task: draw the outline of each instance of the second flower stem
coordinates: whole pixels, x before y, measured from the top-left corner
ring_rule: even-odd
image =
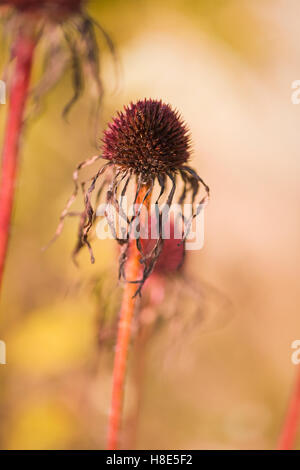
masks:
[[[30,35],[20,32],[14,47],[15,65],[11,89],[9,99],[9,107],[3,147],[2,160],[2,167],[0,185],[0,287],[2,281],[10,230],[18,165],[18,161],[20,141],[24,118],[24,113],[28,92],[35,42],[34,38]]]
[[[290,400],[283,427],[281,433],[278,445],[278,450],[292,450],[295,444],[296,439],[300,426],[300,365],[298,365],[296,374],[297,374],[295,383]]]

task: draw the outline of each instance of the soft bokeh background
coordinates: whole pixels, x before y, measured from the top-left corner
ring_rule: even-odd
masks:
[[[192,131],[194,151],[192,164],[211,187],[212,197],[206,213],[205,245],[203,251],[188,254],[186,272],[196,290],[208,285],[205,303],[210,316],[208,328],[203,328],[201,320],[191,333],[176,333],[179,340],[172,347],[174,327],[164,326],[147,345],[143,365],[143,394],[135,444],[133,425],[138,397],[135,361],[131,361],[126,393],[126,407],[123,446],[158,449],[269,449],[275,446],[296,371],[291,361],[291,342],[300,338],[299,252],[300,222],[299,149],[300,107],[291,103],[291,83],[300,77],[300,4],[295,0],[180,0],[150,1],[93,0],[89,10],[114,39],[122,65],[122,77],[116,93],[112,61],[101,35],[102,72],[106,91],[102,116],[103,126],[115,111],[131,100],[144,97],[161,98],[180,110]],[[75,268],[69,256],[76,236],[76,222],[68,219],[62,238],[44,254],[40,249],[52,236],[61,210],[72,189],[71,175],[76,163],[96,153],[91,144],[88,119],[91,100],[88,90],[72,110],[68,124],[61,119],[61,110],[71,94],[70,75],[66,75],[44,100],[44,110],[28,128],[24,141],[13,229],[1,301],[0,339],[7,343],[7,365],[0,365],[0,405],[1,449],[60,449],[105,448],[105,441],[111,379],[113,347],[101,348],[99,344],[102,316],[117,314],[121,291],[116,285],[117,262],[115,244],[108,241],[95,243],[96,264],[91,267],[86,251],[80,255],[80,269]],[[200,307],[205,325],[205,311],[198,297],[188,293],[183,282],[178,286],[187,299],[183,314]],[[1,105],[1,136],[6,110]],[[166,308],[173,294],[170,288]],[[44,52],[38,51],[38,64]]]

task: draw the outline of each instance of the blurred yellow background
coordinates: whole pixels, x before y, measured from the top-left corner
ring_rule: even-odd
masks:
[[[105,90],[99,135],[112,115],[131,100],[147,97],[162,99],[179,109],[192,131],[193,153],[191,164],[211,187],[211,201],[206,211],[205,244],[203,251],[188,253],[186,272],[195,285],[209,285],[206,303],[216,303],[214,291],[222,293],[230,302],[229,313],[216,307],[211,327],[205,331],[200,322],[192,334],[181,333],[179,345],[172,347],[171,329],[166,326],[157,333],[147,348],[144,366],[144,390],[135,446],[142,449],[267,449],[275,447],[296,369],[291,360],[291,342],[300,338],[299,251],[300,226],[298,209],[300,200],[299,171],[300,106],[291,103],[292,82],[300,78],[300,4],[295,0],[172,0],[126,0],[94,1],[89,2],[89,11],[110,35],[116,45],[122,70],[116,93],[112,58],[100,34],[101,67]],[[43,111],[28,127],[24,139],[12,234],[1,300],[0,337],[7,344],[7,365],[0,365],[0,447],[4,449],[76,449],[105,448],[113,353],[113,341],[109,348],[98,347],[102,315],[117,315],[121,291],[115,287],[118,266],[115,242],[94,242],[96,264],[91,266],[85,249],[80,255],[80,270],[73,265],[70,254],[76,240],[77,221],[67,219],[62,237],[44,253],[40,250],[52,237],[61,211],[72,190],[72,171],[78,163],[96,152],[90,141],[89,116],[92,97],[89,87],[71,111],[68,124],[61,117],[62,109],[71,96],[70,72],[57,85],[43,100]],[[123,446],[130,445],[130,419],[134,412],[137,393],[132,363],[127,384]],[[0,105],[1,137],[3,133],[5,109]],[[37,52],[37,74],[43,55],[43,46]]]

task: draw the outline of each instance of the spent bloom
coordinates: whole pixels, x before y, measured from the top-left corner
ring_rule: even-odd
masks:
[[[97,97],[94,112],[96,116],[103,94],[103,88],[100,76],[100,57],[96,34],[96,28],[100,30],[106,41],[110,50],[115,58],[115,52],[113,44],[109,36],[103,29],[86,11],[86,0],[0,0],[0,6],[3,10],[5,36],[12,36],[11,62],[15,55],[17,46],[15,38],[23,35],[30,36],[36,44],[41,44],[45,51],[44,56],[44,69],[40,81],[34,85],[31,95],[34,103],[38,106],[40,98],[55,85],[68,67],[71,69],[73,94],[63,111],[65,117],[70,109],[80,96],[84,88],[85,82],[85,70],[91,78],[95,88]],[[9,64],[7,65],[4,78],[9,84]]]
[[[135,183],[133,202],[135,204],[142,189],[144,189],[143,203],[152,196],[154,189],[158,188],[158,195],[154,204],[158,223],[162,218],[162,200],[166,201],[164,207],[170,207],[174,200],[178,182],[181,181],[181,188],[177,198],[177,203],[182,206],[188,198],[193,209],[190,219],[185,220],[185,233],[179,245],[183,243],[193,218],[197,216],[199,209],[195,210],[195,201],[202,184],[207,194],[201,198],[200,204],[204,203],[209,195],[209,188],[200,177],[188,164],[191,152],[189,131],[179,113],[160,100],[144,99],[128,105],[112,119],[104,133],[102,140],[102,154],[80,163],[74,173],[75,189],[62,214],[56,237],[61,231],[64,219],[79,190],[78,173],[80,169],[102,159],[106,162],[91,179],[90,184],[86,189],[87,179],[80,184],[84,194],[85,209],[80,215],[78,242],[74,251],[75,255],[85,244],[90,249],[92,263],[94,259],[89,239],[89,233],[95,219],[95,206],[106,187],[106,216],[108,224],[115,238],[121,246],[119,276],[126,280],[124,267],[126,262],[134,223],[139,219],[142,203],[130,218],[125,213],[122,206],[122,200],[131,190],[130,181]],[[136,237],[136,245],[141,255],[141,263],[143,267],[143,279],[132,281],[140,284],[139,290],[153,271],[162,251],[165,240],[162,234],[161,224],[158,235],[147,247],[140,237]],[[117,237],[117,229],[112,213],[113,208],[126,222],[126,231],[122,237]],[[92,203],[92,195],[97,187],[95,204]],[[183,251],[176,250],[178,255],[183,255]],[[100,177],[100,186],[96,185]]]

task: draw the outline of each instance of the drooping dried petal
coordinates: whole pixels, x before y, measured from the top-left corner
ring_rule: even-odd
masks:
[[[184,261],[185,251],[185,246],[182,242],[182,238],[176,238],[178,233],[175,233],[175,223],[171,218],[168,236],[164,241],[161,252],[157,261],[154,268],[154,273],[161,275],[167,275],[172,273],[178,270],[182,265]],[[148,223],[148,238],[141,236],[141,246],[144,254],[146,255],[151,252],[156,242],[156,238],[151,238],[151,224],[153,223],[153,219],[149,216]],[[165,233],[167,228],[165,227]]]

